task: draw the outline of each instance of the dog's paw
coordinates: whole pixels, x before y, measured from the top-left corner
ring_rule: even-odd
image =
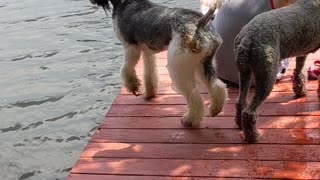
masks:
[[[234,121],[241,130],[242,128],[241,120],[242,118],[242,114],[241,116],[242,112],[242,111],[237,109],[236,112],[237,110],[236,115]]]
[[[236,116],[234,120],[234,121],[240,129],[242,129],[241,120],[241,116],[236,115]]]
[[[293,86],[293,90],[295,94],[296,97],[301,97],[305,96],[307,91],[305,85],[301,84],[294,84]]]
[[[186,114],[182,117],[181,122],[185,127],[199,127],[200,125],[201,119],[192,118],[187,114]]]
[[[251,144],[255,143],[259,140],[260,134],[257,130],[252,131],[248,132],[249,131],[244,131],[244,136],[245,136],[243,140],[244,143],[248,143]]]
[[[306,86],[307,79],[305,75],[303,73],[299,74],[296,74],[294,71],[293,82],[293,90],[296,96],[299,97],[305,96],[307,91]]]
[[[146,100],[151,99],[156,97],[156,93],[148,93],[144,92],[144,95],[145,99],[148,99]]]
[[[256,118],[255,113],[253,113],[243,112],[242,115],[241,126],[243,130],[245,137],[244,141],[248,143],[253,143],[257,142],[260,136],[260,135],[257,128],[256,127]]]
[[[219,114],[222,110],[222,107],[218,107],[213,105],[214,104],[210,104],[208,110],[209,108],[209,112],[210,116],[214,117],[215,116]]]
[[[147,89],[144,91],[144,95],[145,99],[151,99],[155,97],[156,97],[157,93],[157,89],[155,88],[153,89]]]
[[[249,143],[249,144],[257,142],[259,140],[260,134],[256,128],[252,129],[244,129],[243,131],[245,136],[244,141],[245,142]]]
[[[140,96],[141,94],[139,87],[140,86],[135,87],[137,86],[133,87],[129,88],[131,89],[128,88],[128,91],[132,93],[132,94],[136,96]]]
[[[125,82],[124,86],[128,89],[127,90],[136,96],[137,96],[141,95],[140,90],[141,83],[139,79],[131,78],[130,81]]]
[[[242,111],[247,107],[247,103],[244,104],[236,103],[235,107],[236,109],[236,115],[234,121],[241,130],[242,128],[241,122],[242,116]]]

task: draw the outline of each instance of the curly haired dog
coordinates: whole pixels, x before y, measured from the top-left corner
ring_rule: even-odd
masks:
[[[187,102],[188,108],[188,112],[182,117],[182,123],[186,126],[190,126],[194,127],[198,126],[204,115],[204,104],[200,94],[196,86],[196,75],[204,82],[208,89],[211,103],[209,109],[210,115],[214,116],[218,114],[224,106],[227,99],[227,92],[225,84],[216,77],[215,70],[215,64],[212,60],[216,53],[222,42],[221,38],[208,23],[213,16],[215,9],[221,5],[221,0],[212,0],[212,7],[205,16],[199,12],[187,9],[177,8],[170,8],[155,4],[147,0],[89,0],[94,4],[103,7],[105,11],[112,10],[113,27],[118,39],[122,42],[124,49],[124,64],[121,71],[122,80],[126,88],[135,95],[139,95],[139,91],[141,83],[136,74],[135,68],[141,55],[144,63],[144,95],[146,99],[156,97],[158,86],[158,77],[155,54],[168,49],[168,67],[171,79],[179,92],[183,95]]]
[[[255,115],[258,108],[269,95],[276,80],[277,71],[281,59],[292,57],[296,57],[296,65],[293,77],[293,89],[296,96],[303,96],[307,93],[305,85],[307,80],[303,70],[307,54],[317,51],[320,47],[320,0],[298,0],[297,2],[286,7],[264,13],[257,16],[244,27],[235,39],[235,45],[236,61],[240,77],[240,92],[239,99],[236,105],[236,113],[235,122],[243,129],[245,136],[245,140],[250,143],[256,142],[259,135],[256,126],[256,119]],[[248,107],[246,101],[252,75],[255,77],[256,84],[254,96]]]

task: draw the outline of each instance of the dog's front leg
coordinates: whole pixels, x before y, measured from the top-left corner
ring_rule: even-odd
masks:
[[[144,72],[143,77],[144,75],[144,88],[145,86],[144,94],[146,99],[148,99],[152,98],[156,96],[159,84],[158,75],[158,73],[156,61],[156,57],[154,53],[148,53],[144,52],[142,53],[142,57],[144,64]]]
[[[296,57],[296,67],[294,71],[293,80],[293,90],[296,96],[298,97],[305,96],[307,91],[306,89],[307,77],[306,72],[304,69],[304,67],[306,59],[307,56],[302,56],[300,57]]]
[[[141,84],[140,81],[137,76],[135,68],[139,60],[141,52],[140,51],[139,47],[135,45],[125,45],[124,48],[124,64],[121,71],[121,75],[124,85],[127,89],[130,92],[137,96],[139,95],[139,88]]]

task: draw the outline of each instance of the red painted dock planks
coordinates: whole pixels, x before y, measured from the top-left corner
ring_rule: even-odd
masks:
[[[198,159],[205,160],[254,160],[277,161],[297,161],[306,162],[310,161],[313,162],[320,161],[320,153],[317,145],[294,145],[272,144],[242,145],[244,144],[168,144],[146,143],[90,143],[86,148],[81,158],[130,158],[153,159],[157,159],[165,157],[167,159],[185,159],[198,160]]]
[[[152,116],[158,117],[167,116],[167,117],[174,116],[181,116],[185,113],[187,109],[186,105],[113,105],[109,111],[108,116],[112,117],[117,116],[115,117],[131,116],[129,117]],[[258,111],[258,114],[264,116],[286,116],[295,114],[296,115],[312,115],[320,117],[319,102],[309,102],[305,103],[278,103],[276,109],[273,103],[264,103]],[[232,104],[227,104],[222,112],[217,116],[234,116],[235,112],[234,105]]]
[[[100,126],[100,130],[103,129],[186,129],[180,122],[180,117],[117,117],[106,117],[106,120],[102,122]],[[320,128],[320,121],[318,116],[260,116],[257,122],[258,128],[263,129],[316,129]],[[236,129],[237,127],[233,121],[234,117],[205,117],[202,122],[198,129]]]
[[[265,161],[243,160],[208,160],[162,159],[135,159],[121,158],[103,159],[105,158],[87,159],[83,158],[78,161],[78,165],[74,167],[72,171],[75,173],[81,173],[82,169],[90,169],[93,174],[106,174],[137,175],[171,176],[185,176],[190,177],[194,176],[199,177],[223,177],[236,178],[240,177],[245,178],[294,178],[309,179],[314,177],[319,178],[320,168],[320,162],[303,162],[281,161]]]
[[[148,101],[141,96],[135,97],[122,88],[109,111],[106,115],[105,119],[92,137],[78,161],[72,169],[68,180],[111,180],[115,179],[134,180],[168,180],[175,179],[179,180],[224,178],[237,179],[259,178],[264,179],[280,179],[284,178],[295,179],[320,179],[320,105],[316,90],[318,86],[317,81],[310,81],[307,86],[308,92],[307,96],[302,98],[296,98],[292,92],[291,75],[295,62],[291,60],[291,64],[286,76],[274,88],[272,93],[258,111],[258,120],[257,125],[261,134],[259,142],[251,145],[242,143],[243,136],[233,121],[235,111],[234,106],[239,91],[236,86],[229,84],[229,100],[222,113],[215,117],[205,117],[200,127],[196,129],[182,127],[179,117],[187,110],[184,98],[176,92],[172,86],[166,67],[166,53],[160,53],[158,63],[161,84],[158,97]],[[320,52],[309,56],[308,65],[315,59],[320,59]],[[204,99],[208,99],[205,87],[199,83],[199,87]],[[140,63],[137,68],[137,72],[141,78],[142,64]]]
[[[217,129],[213,130],[209,129],[188,130],[182,129],[177,130],[175,129],[147,129],[149,130],[141,129],[102,129],[97,131],[90,141],[91,142],[99,142],[103,143],[108,142],[141,143],[165,143],[198,144],[242,144],[242,134],[236,129]],[[280,129],[282,130],[274,129],[260,129],[261,137],[258,143],[287,144],[320,144],[320,129]]]

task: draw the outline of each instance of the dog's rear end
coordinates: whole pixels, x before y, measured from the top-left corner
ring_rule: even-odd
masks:
[[[311,52],[315,51],[320,48],[320,0],[298,0],[296,3],[286,7],[261,14],[257,16],[242,29],[235,40],[235,45],[236,61],[240,76],[240,95],[236,107],[237,112],[235,120],[239,127],[243,129],[247,142],[252,143],[258,140],[259,135],[256,126],[256,111],[269,95],[276,80],[276,75],[281,59],[297,56],[296,66],[293,77],[293,89],[297,97],[306,95],[306,77],[303,71],[306,55]],[[254,76],[256,84],[254,97],[247,108],[246,100],[248,93],[250,82],[252,76]]]
[[[225,85],[215,76],[215,65],[212,61],[216,53],[222,42],[220,36],[208,24],[214,12],[221,4],[221,0],[212,0],[211,8],[207,14],[203,15],[199,12],[186,9],[176,8],[169,8],[162,6],[156,5],[147,0],[91,0],[91,2],[103,7],[107,11],[112,9],[112,17],[115,31],[118,37],[124,46],[125,52],[125,62],[121,72],[122,79],[126,88],[135,95],[139,94],[140,81],[137,77],[135,67],[141,55],[144,63],[144,74],[145,98],[151,98],[157,95],[158,81],[155,53],[168,49],[168,69],[173,82],[176,87],[186,99],[188,106],[188,111],[183,118],[183,124],[187,126],[198,126],[204,114],[204,105],[201,96],[196,87],[195,73],[206,85],[209,92],[211,103],[209,110],[210,114],[214,116],[222,110],[227,98],[227,93]]]
[[[185,126],[190,126],[195,127],[199,125],[205,111],[201,96],[196,86],[196,81],[195,74],[207,87],[210,99],[209,115],[214,116],[216,115],[221,111],[227,100],[227,92],[225,84],[216,77],[216,67],[214,59],[216,53],[222,42],[221,37],[217,34],[213,28],[207,25],[209,17],[213,16],[214,9],[212,9],[196,23],[184,24],[181,26],[177,27],[173,30],[172,39],[169,45],[168,52],[168,58],[169,72],[174,84],[181,94],[183,94],[186,98],[189,110],[183,117],[182,121]]]

